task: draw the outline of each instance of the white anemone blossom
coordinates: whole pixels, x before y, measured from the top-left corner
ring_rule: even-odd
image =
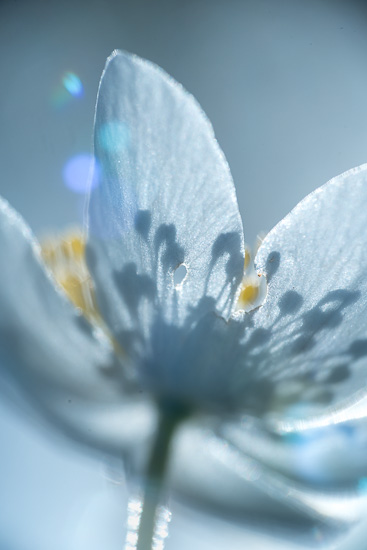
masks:
[[[233,517],[282,518],[295,525],[317,526],[320,531],[356,520],[367,467],[363,458],[366,441],[363,419],[367,368],[367,165],[343,173],[309,195],[265,237],[253,261],[245,256],[243,230],[230,171],[209,122],[194,98],[158,67],[135,56],[115,51],[107,62],[99,88],[95,120],[95,155],[99,181],[90,192],[86,249],[87,268],[82,261],[82,241],[77,239],[44,247],[43,253],[24,222],[3,199],[0,203],[0,369],[8,388],[20,388],[34,407],[71,436],[102,451],[123,456],[131,471],[145,472],[148,479],[138,549],[150,548],[156,506],[160,500],[162,480],[175,491],[227,510]],[[74,307],[59,283],[66,278],[82,296]]]

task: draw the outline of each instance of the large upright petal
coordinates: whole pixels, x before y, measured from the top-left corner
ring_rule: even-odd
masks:
[[[267,275],[268,293],[266,302],[248,317],[252,327],[242,341],[248,367],[255,364],[258,382],[265,380],[269,390],[264,408],[270,410],[282,406],[284,413],[304,419],[315,412],[328,414],[315,420],[315,425],[353,418],[350,409],[338,414],[337,408],[351,406],[366,393],[367,383],[367,164],[338,176],[308,196],[268,234],[258,252],[256,259],[257,269]],[[262,345],[255,349],[251,344],[255,330]],[[303,421],[297,428],[311,426]]]
[[[139,341],[142,334],[149,334],[153,314],[170,325],[181,326],[188,315],[197,319],[205,312],[217,308],[225,317],[230,313],[243,270],[243,242],[242,227],[233,184],[227,162],[215,139],[212,127],[194,98],[157,66],[138,57],[117,51],[109,58],[100,83],[95,120],[95,153],[100,182],[91,192],[89,212],[89,265],[97,285],[97,295],[102,313],[116,335],[135,330]],[[182,264],[181,273],[175,270]]]
[[[57,289],[41,262],[38,247],[28,228],[18,214],[12,210],[6,202],[0,198],[0,373],[3,379],[3,388],[9,388],[9,382],[15,382],[37,407],[41,406],[46,410],[49,417],[83,439],[105,447],[123,447],[127,440],[138,440],[137,433],[142,437],[146,428],[149,432],[154,418],[150,414],[149,406],[141,401],[141,397],[129,395],[120,365],[115,363],[112,347],[107,340],[98,335],[68,300],[61,289]]]

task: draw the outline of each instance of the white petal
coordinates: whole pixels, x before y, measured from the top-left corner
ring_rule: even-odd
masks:
[[[367,522],[366,518],[367,506],[364,510],[364,515],[362,519],[361,523],[356,526],[351,533],[340,538],[337,545],[335,545],[335,550],[364,550],[366,546],[367,530]]]
[[[244,416],[241,421],[223,423],[220,434],[245,455],[260,462],[271,470],[281,474],[292,481],[318,491],[349,492],[366,499],[367,464],[365,459],[367,450],[367,436],[366,421],[362,420],[285,434],[279,434],[268,431],[260,421]]]
[[[196,499],[196,504],[206,504],[217,510],[224,511],[233,519],[244,522],[252,520],[259,526],[269,526],[269,521],[297,532],[318,525],[323,529],[331,528],[333,536],[336,529],[346,527],[360,518],[363,501],[357,491],[314,487],[297,480],[286,477],[257,458],[246,455],[239,443],[242,438],[236,437],[224,427],[221,437],[215,434],[208,424],[206,429],[193,423],[185,426],[176,436],[170,471],[170,481],[180,493],[187,497]],[[256,430],[243,430],[242,435],[252,437],[256,434]],[[278,451],[275,445],[273,451]]]
[[[9,206],[6,202],[0,199],[0,358],[1,374],[9,387],[9,381],[15,381],[25,394],[38,406],[46,408],[49,418],[80,437],[101,446],[122,447],[125,443],[124,437],[135,438],[137,425],[143,431],[152,424],[149,407],[138,398],[128,395],[121,366],[116,363],[109,343],[94,333],[90,325],[73,307],[61,290],[57,289],[40,260],[38,247],[24,222]],[[131,418],[136,419],[135,431]]]
[[[367,164],[338,176],[308,196],[281,222],[267,236],[257,254],[256,265],[259,272],[265,273],[268,281],[268,292],[265,304],[252,313],[246,321],[253,326],[242,341],[248,369],[253,372],[251,365],[257,368],[255,376],[260,384],[263,379],[269,388],[265,409],[271,410],[283,407],[283,414],[304,419],[315,413],[326,412],[327,416],[320,423],[338,421],[335,416],[337,407],[350,405],[366,392],[367,370]],[[251,347],[254,331],[261,335],[261,346]]]
[[[188,315],[200,316],[209,309],[217,308],[227,317],[233,305],[234,295],[243,273],[243,242],[242,227],[231,177],[227,163],[215,139],[211,125],[193,97],[163,71],[153,64],[123,52],[114,52],[108,60],[100,85],[95,120],[95,154],[101,182],[91,192],[89,214],[89,265],[97,285],[99,305],[114,334],[118,336],[128,330],[138,331],[140,337],[149,333],[153,312],[171,324],[180,325]],[[175,270],[183,263],[182,274]]]

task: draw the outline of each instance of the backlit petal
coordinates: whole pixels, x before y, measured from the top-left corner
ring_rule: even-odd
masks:
[[[270,232],[259,249],[256,259],[257,269],[267,277],[268,291],[266,303],[247,317],[248,328],[241,342],[248,371],[253,373],[259,385],[265,381],[269,389],[265,407],[268,411],[277,410],[288,418],[300,418],[299,429],[309,415],[325,413],[325,417],[319,415],[320,425],[352,418],[337,413],[338,408],[351,406],[366,393],[367,366],[367,164],[338,176],[308,196]],[[250,344],[257,332],[262,344],[256,348]]]
[[[97,297],[101,311],[116,336],[121,338],[124,345],[127,330],[129,342],[135,339],[137,347],[150,331],[154,316],[171,325],[180,326],[188,316],[195,319],[216,308],[227,317],[233,307],[235,294],[243,273],[243,244],[242,227],[229,168],[216,140],[211,126],[195,99],[161,69],[149,62],[123,52],[114,52],[108,61],[100,84],[95,121],[95,153],[100,173],[100,183],[91,192],[89,212],[89,265],[97,287]]]

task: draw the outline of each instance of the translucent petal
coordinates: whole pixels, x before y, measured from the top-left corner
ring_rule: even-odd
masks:
[[[360,524],[355,527],[351,533],[346,536],[340,537],[338,544],[335,548],[338,550],[364,550],[365,546],[366,546],[367,528],[366,514],[367,508],[364,508],[364,514],[363,519]]]
[[[211,125],[193,97],[163,71],[151,63],[122,52],[114,52],[108,60],[100,85],[95,119],[95,154],[100,173],[99,185],[91,191],[89,211],[89,265],[97,286],[97,296],[101,310],[111,329],[125,346],[135,340],[137,348],[150,332],[153,316],[168,325],[180,326],[187,317],[197,318],[216,307],[224,316],[228,316],[234,304],[235,292],[242,278],[244,253],[242,227],[229,168],[215,139]]]
[[[308,196],[270,232],[259,249],[256,259],[257,270],[267,276],[268,290],[266,302],[246,318],[247,327],[241,340],[244,352],[244,372],[252,373],[258,385],[266,383],[268,391],[264,409],[282,412],[283,418],[300,419],[299,428],[308,416],[325,413],[318,417],[321,425],[351,419],[349,415],[337,414],[338,407],[350,407],[366,393],[367,339],[367,164],[338,176]],[[255,339],[261,343],[256,346],[252,345]]]
[[[365,419],[296,432],[280,434],[269,431],[262,422],[245,416],[240,421],[223,423],[220,433],[229,442],[248,457],[255,459],[270,469],[285,476],[291,481],[298,483],[318,491],[349,492],[366,499],[367,495],[367,465],[365,460],[367,449],[367,424]]]
[[[271,522],[273,527],[282,525],[288,529],[301,532],[317,526],[334,537],[337,528],[344,528],[360,518],[364,500],[356,489],[342,487],[334,488],[310,485],[306,479],[293,479],[285,475],[258,457],[251,456],[250,449],[256,450],[256,445],[249,442],[246,451],[241,446],[246,437],[255,437],[257,443],[265,438],[263,434],[256,433],[257,429],[246,429],[242,426],[240,437],[234,433],[234,426],[224,424],[218,434],[218,427],[203,424],[197,425],[193,423],[184,427],[176,437],[170,472],[170,480],[174,488],[187,498],[196,498],[196,503],[209,505],[214,510],[226,511],[232,520],[253,522],[262,528]],[[277,453],[277,446],[273,444],[273,452]],[[269,448],[272,443],[268,441]]]
[[[36,406],[46,408],[48,417],[79,437],[93,442],[99,446],[124,446],[128,438],[133,439],[137,437],[137,426],[142,427],[138,437],[144,437],[144,429],[151,428],[153,419],[148,404],[140,398],[129,395],[125,375],[120,364],[116,363],[111,344],[91,327],[70,303],[61,289],[57,289],[41,262],[38,247],[24,221],[0,198],[0,372],[4,382],[3,389],[15,381]]]

